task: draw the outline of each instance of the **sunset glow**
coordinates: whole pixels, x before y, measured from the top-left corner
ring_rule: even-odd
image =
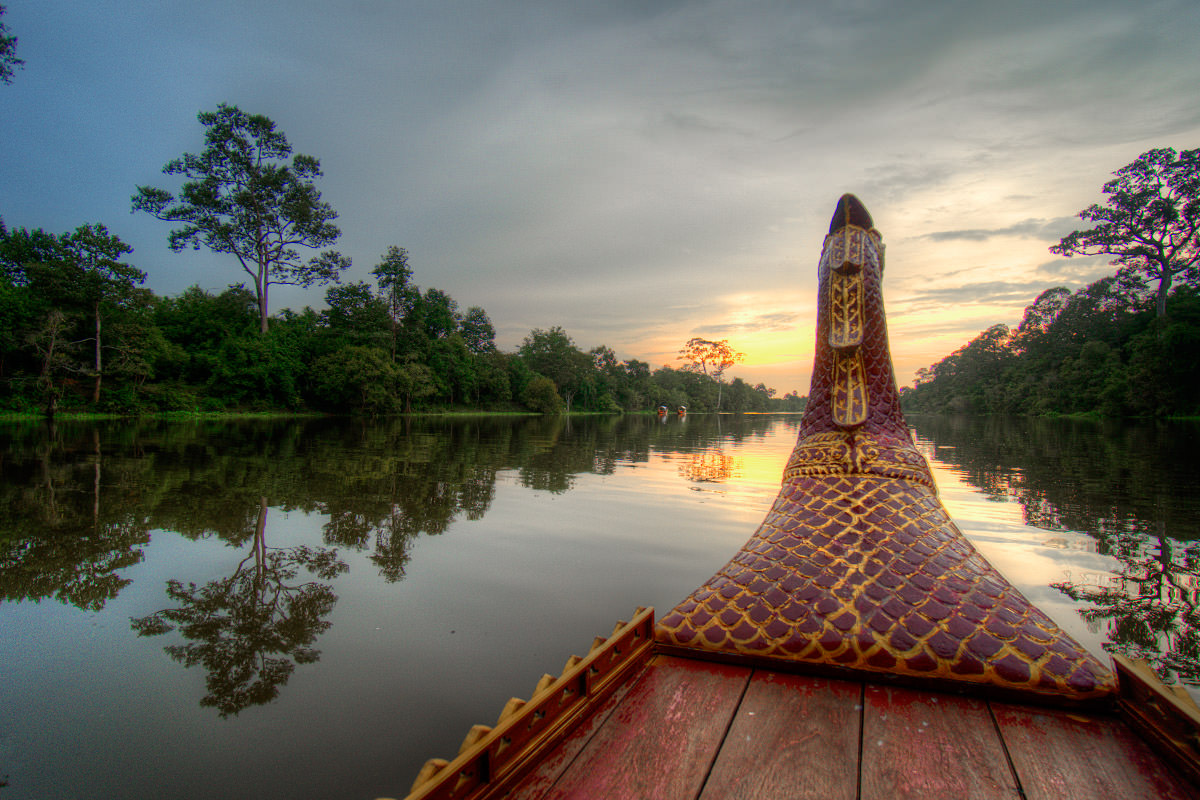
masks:
[[[901,384],[993,324],[1017,325],[1025,306],[1051,285],[1077,289],[1113,271],[1102,259],[1061,259],[1048,254],[1113,172],[1152,147],[1195,148],[1200,136],[1194,101],[1200,71],[1192,34],[1200,25],[1196,3],[971,4],[865,2],[853,6],[710,1],[680,4],[426,5],[286,4],[288,26],[276,25],[284,3],[255,3],[227,14],[201,4],[44,2],[10,4],[6,16],[26,64],[2,92],[8,136],[0,157],[0,212],[7,226],[64,231],[99,220],[135,248],[133,260],[158,295],[174,295],[193,285],[216,292],[241,278],[236,264],[216,253],[169,251],[161,222],[128,212],[134,187],[162,181],[161,165],[202,143],[195,115],[224,101],[275,119],[296,149],[321,159],[323,197],[339,212],[340,249],[355,262],[343,280],[363,281],[390,244],[408,248],[415,284],[442,289],[465,308],[483,306],[494,324],[500,349],[515,350],[532,329],[562,326],[583,350],[606,344],[621,358],[678,366],[677,352],[689,338],[726,339],[747,358],[728,374],[784,392],[808,390],[815,312],[815,264],[837,197],[853,191],[869,208],[888,248],[884,287],[895,367]],[[275,293],[271,310],[324,306],[323,290],[286,287]]]

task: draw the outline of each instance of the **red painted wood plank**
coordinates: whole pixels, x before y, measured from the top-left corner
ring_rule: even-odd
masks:
[[[862,693],[862,684],[814,677],[755,672],[702,794],[703,800],[737,799],[770,800],[776,798],[834,800],[856,800]]]
[[[1126,800],[1200,797],[1200,791],[1180,778],[1118,718],[1084,715],[1061,711],[993,703],[992,709],[1021,784],[1028,800],[1047,798],[1104,798],[1108,800]]]
[[[979,700],[868,684],[865,690],[861,774],[861,800],[891,800],[899,798],[967,798],[982,800],[989,798],[1019,798],[1018,789],[995,725],[985,704]]]
[[[660,656],[653,659],[639,681],[601,727],[547,795],[547,798],[696,798],[751,675],[749,668]]]
[[[578,755],[597,731],[621,703],[636,683],[635,677],[618,689],[547,754],[514,788],[503,796],[509,800],[538,800],[544,796]]]

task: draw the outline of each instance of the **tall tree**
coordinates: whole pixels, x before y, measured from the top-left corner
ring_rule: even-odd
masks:
[[[15,67],[21,67],[25,62],[16,56],[17,37],[10,35],[6,25],[0,20],[0,82],[7,84],[11,83]],[[0,6],[0,18],[5,13],[5,6]]]
[[[62,248],[76,280],[78,297],[88,308],[94,323],[93,350],[93,403],[99,402],[103,373],[103,350],[102,321],[104,317],[132,300],[137,286],[144,282],[147,273],[121,261],[122,256],[132,252],[132,248],[107,231],[103,224],[81,226],[61,239]]]
[[[573,400],[593,368],[592,356],[576,347],[571,337],[558,325],[549,330],[535,329],[524,339],[519,351],[520,356],[534,372],[550,379],[565,403],[569,414]]]
[[[411,302],[411,292],[407,291],[412,272],[408,264],[408,254],[406,249],[391,244],[378,265],[371,271],[377,281],[381,296],[387,304],[390,318],[391,336],[391,361],[396,362],[397,350],[398,326],[406,314]]]
[[[469,350],[476,355],[482,355],[496,350],[495,341],[495,330],[485,310],[477,306],[471,306],[462,318],[460,332]]]
[[[338,337],[343,345],[358,346],[384,346],[388,335],[388,313],[384,300],[376,295],[365,281],[347,284],[330,287],[326,294],[327,309],[321,314],[321,319],[331,333]]]
[[[735,350],[729,345],[728,340],[712,341],[697,337],[689,340],[681,350],[677,360],[685,360],[689,362],[682,369],[709,376],[718,383],[717,411],[720,411],[721,393],[724,372],[731,366],[744,360],[745,354]]]
[[[1051,252],[1063,256],[1103,254],[1117,256],[1111,263],[1121,266],[1120,274],[1157,281],[1156,306],[1158,318],[1165,316],[1168,296],[1175,279],[1194,283],[1200,275],[1200,149],[1177,152],[1169,147],[1147,151],[1130,164],[1115,172],[1115,177],[1101,188],[1107,199],[1104,205],[1095,204],[1078,213],[1082,220],[1099,224],[1091,229],[1073,232],[1050,248]]]
[[[333,223],[338,214],[322,199],[312,180],[322,175],[318,159],[298,153],[288,162],[293,150],[283,133],[266,116],[245,114],[235,106],[221,104],[215,112],[201,112],[197,117],[205,129],[205,149],[199,155],[187,153],[163,166],[164,174],[185,176],[178,197],[163,189],[140,185],[132,200],[134,210],[145,211],[162,220],[184,223],[169,234],[170,248],[177,252],[188,246],[233,254],[253,281],[258,302],[261,333],[267,333],[269,312],[268,295],[271,284],[308,286],[336,282],[341,272],[350,266],[350,259],[328,249],[304,262],[298,247],[317,249],[334,244],[341,232]]]
[[[431,288],[426,290],[422,297],[424,313],[425,330],[426,334],[431,341],[445,338],[458,331],[461,320],[456,301],[447,293],[439,289]]]
[[[135,288],[147,278],[144,272],[121,260],[133,250],[101,224],[85,224],[70,233],[55,237],[40,230],[30,231],[19,229],[6,236],[0,248],[0,271],[15,284],[28,286],[32,294],[59,313],[42,328],[43,354],[48,357],[43,359],[43,377],[51,378],[50,366],[67,354],[49,334],[67,332],[71,318],[92,320],[90,335],[76,340],[72,344],[91,342],[93,387],[92,402],[99,402],[104,365],[104,321],[129,306],[140,292],[144,301],[149,293]]]

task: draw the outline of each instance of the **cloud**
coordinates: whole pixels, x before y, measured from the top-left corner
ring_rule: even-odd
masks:
[[[845,190],[860,194],[890,243],[890,276],[911,292],[888,303],[897,319],[952,312],[956,303],[1020,309],[1053,283],[1083,283],[1108,270],[1098,261],[1030,254],[1080,225],[1070,214],[1094,201],[1108,174],[1153,146],[1193,147],[1200,128],[1193,88],[1200,79],[1192,34],[1200,25],[1200,4],[1176,0],[1136,7],[1115,0],[1054,4],[1031,0],[964,6],[860,0],[827,4],[756,0],[433,2],[378,4],[323,0],[158,4],[113,0],[100,12],[74,0],[45,0],[9,8],[27,66],[4,94],[7,137],[0,155],[0,210],[8,224],[64,231],[87,221],[102,221],[132,245],[156,292],[173,295],[195,282],[217,290],[241,277],[235,262],[205,253],[170,254],[166,224],[128,211],[135,184],[166,185],[162,163],[203,146],[195,114],[225,101],[273,118],[298,150],[321,158],[323,196],[340,212],[341,250],[355,259],[349,280],[363,280],[390,243],[409,248],[415,282],[488,310],[502,347],[514,347],[531,328],[562,324],[582,346],[608,344],[628,358],[668,351],[689,337],[767,339],[810,319],[814,265],[836,199]],[[281,287],[271,307],[321,305],[323,290]],[[1012,265],[1002,273],[975,267],[974,244],[986,242],[988,263]]]
[[[1037,272],[1066,279],[1078,283],[1089,283],[1102,277],[1116,273],[1115,267],[1110,264],[1112,257],[1107,255],[1098,255],[1094,256],[1076,256],[1069,258],[1058,258],[1038,264],[1036,268]]]
[[[982,282],[970,283],[952,287],[935,287],[919,290],[899,300],[911,311],[927,309],[931,307],[945,307],[979,303],[1000,304],[1007,304],[1024,299],[1031,300],[1047,287],[1044,281],[988,281]]]
[[[747,320],[708,325],[702,325],[693,329],[697,333],[703,335],[718,335],[730,333],[739,333],[792,330],[803,321],[812,317],[796,312],[775,312],[758,315]]]
[[[959,240],[974,241],[985,241],[999,237],[1033,238],[1048,241],[1059,240],[1077,226],[1079,220],[1075,217],[1059,217],[1051,219],[1030,218],[1008,226],[988,229],[966,229],[935,231],[916,237],[939,242]]]
[[[997,323],[994,319],[979,315],[965,318],[958,318],[952,321],[896,325],[892,326],[893,330],[904,333],[905,337],[913,340],[934,339],[948,335],[963,335],[963,342]]]

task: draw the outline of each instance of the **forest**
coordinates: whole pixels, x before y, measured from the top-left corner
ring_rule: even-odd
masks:
[[[1026,309],[1016,330],[997,323],[931,367],[919,370],[913,386],[902,390],[902,405],[908,411],[992,414],[1159,417],[1200,415],[1200,149],[1178,152],[1167,147],[1148,151],[1119,171],[1102,188],[1106,201],[1083,210],[1078,216],[1095,227],[1074,231],[1049,250],[1060,256],[1109,255],[1118,271],[1074,292],[1062,286],[1045,289]]]
[[[174,297],[160,297],[144,286],[148,274],[127,261],[132,249],[102,224],[92,222],[65,233],[0,225],[0,412],[24,414],[270,411],[377,415],[435,410],[482,410],[542,413],[619,412],[685,407],[693,412],[801,410],[804,399],[734,378],[726,383],[724,370],[742,358],[726,341],[691,340],[680,350],[679,368],[619,359],[608,346],[581,349],[561,326],[532,330],[515,353],[499,351],[494,328],[483,307],[460,308],[448,292],[414,285],[406,249],[391,245],[371,272],[374,281],[341,282],[351,260],[330,248],[340,236],[335,213],[315,185],[322,172],[317,158],[297,153],[271,120],[224,104],[197,117],[204,129],[205,149],[167,162],[162,173],[183,179],[176,190],[140,185],[131,199],[132,209],[176,225],[167,237],[171,250],[207,249],[240,266],[246,279],[216,294],[195,286]],[[325,288],[323,309],[270,311],[270,288],[279,285]]]
[[[1111,275],[1073,293],[1063,286],[1047,289],[1029,305],[1015,331],[1003,324],[994,325],[931,367],[919,369],[913,386],[902,389],[902,405],[906,411],[940,413],[1157,417],[1200,415],[1200,289],[1189,284],[1176,287],[1167,298],[1165,316],[1157,317],[1152,297]]]
[[[0,225],[0,412],[23,414],[267,411],[378,415],[437,410],[613,413],[685,408],[693,412],[801,411],[807,398],[724,376],[743,356],[727,342],[693,338],[679,350],[679,368],[619,357],[605,345],[582,349],[561,326],[531,330],[515,353],[498,350],[492,323],[483,307],[460,308],[448,292],[414,285],[406,249],[392,244],[371,271],[373,281],[341,282],[351,260],[330,248],[340,237],[336,213],[315,187],[322,170],[314,157],[295,153],[271,120],[225,104],[198,115],[206,147],[166,163],[162,173],[182,180],[175,190],[139,185],[131,208],[176,226],[166,236],[171,250],[206,249],[239,265],[246,278],[216,294],[195,286],[174,297],[160,297],[144,286],[148,274],[127,261],[132,249],[100,223],[61,233]],[[1102,187],[1106,200],[1079,213],[1093,227],[1075,231],[1049,249],[1060,257],[1110,255],[1117,272],[1073,293],[1061,285],[1042,292],[1027,309],[1017,329],[997,324],[917,376],[902,393],[904,407],[913,411],[1048,415],[1177,416],[1200,412],[1200,150],[1160,148],[1146,152]],[[323,309],[270,311],[270,289],[279,285],[325,288]]]
[[[0,222],[0,411],[40,414],[74,412],[117,413],[257,411],[381,414],[436,410],[489,410],[558,413],[569,411],[618,412],[684,407],[697,412],[730,411],[798,410],[799,397],[773,398],[773,390],[735,378],[724,383],[692,361],[655,368],[637,359],[621,360],[605,345],[584,350],[560,327],[532,330],[515,353],[497,350],[493,325],[482,307],[462,310],[446,292],[409,283],[406,251],[392,246],[376,271],[381,283],[355,282],[330,286],[325,293],[326,309],[280,310],[261,331],[257,298],[240,283],[214,294],[194,286],[175,297],[160,297],[142,286],[146,274],[119,260],[128,249],[101,225],[87,225],[58,237],[40,230],[5,230]]]

